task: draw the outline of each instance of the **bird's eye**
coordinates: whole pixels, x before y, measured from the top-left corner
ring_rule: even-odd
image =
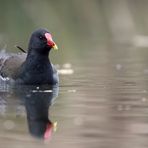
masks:
[[[39,37],[41,40],[45,38],[43,36],[39,36]]]

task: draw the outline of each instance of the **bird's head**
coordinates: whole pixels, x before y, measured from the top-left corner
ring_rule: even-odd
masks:
[[[51,48],[52,50],[52,48],[56,50],[58,49],[57,45],[55,43],[52,38],[52,35],[47,31],[49,30],[43,29],[38,29],[34,31],[31,36],[29,43],[29,50],[33,50],[40,53],[44,53],[43,54],[50,51]]]

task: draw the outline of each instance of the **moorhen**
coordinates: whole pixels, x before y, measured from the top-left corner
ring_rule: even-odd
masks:
[[[9,55],[7,58],[1,58],[0,61],[0,73],[2,77],[7,77],[11,78],[16,81],[15,82],[16,84],[35,85],[42,85],[46,84],[53,85],[58,84],[59,80],[57,71],[50,61],[49,57],[49,53],[52,48],[57,49],[58,49],[57,46],[53,40],[51,34],[45,29],[36,29],[32,34],[29,42],[27,55],[26,53]]]

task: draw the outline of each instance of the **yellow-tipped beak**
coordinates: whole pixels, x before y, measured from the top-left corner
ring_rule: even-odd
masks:
[[[57,122],[54,122],[53,125],[53,131],[56,132],[57,130]]]
[[[54,50],[58,50],[58,46],[55,44],[54,43],[53,48]]]

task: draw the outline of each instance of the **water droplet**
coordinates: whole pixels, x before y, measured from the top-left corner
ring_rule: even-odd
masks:
[[[38,90],[39,88],[39,86],[35,88]]]

